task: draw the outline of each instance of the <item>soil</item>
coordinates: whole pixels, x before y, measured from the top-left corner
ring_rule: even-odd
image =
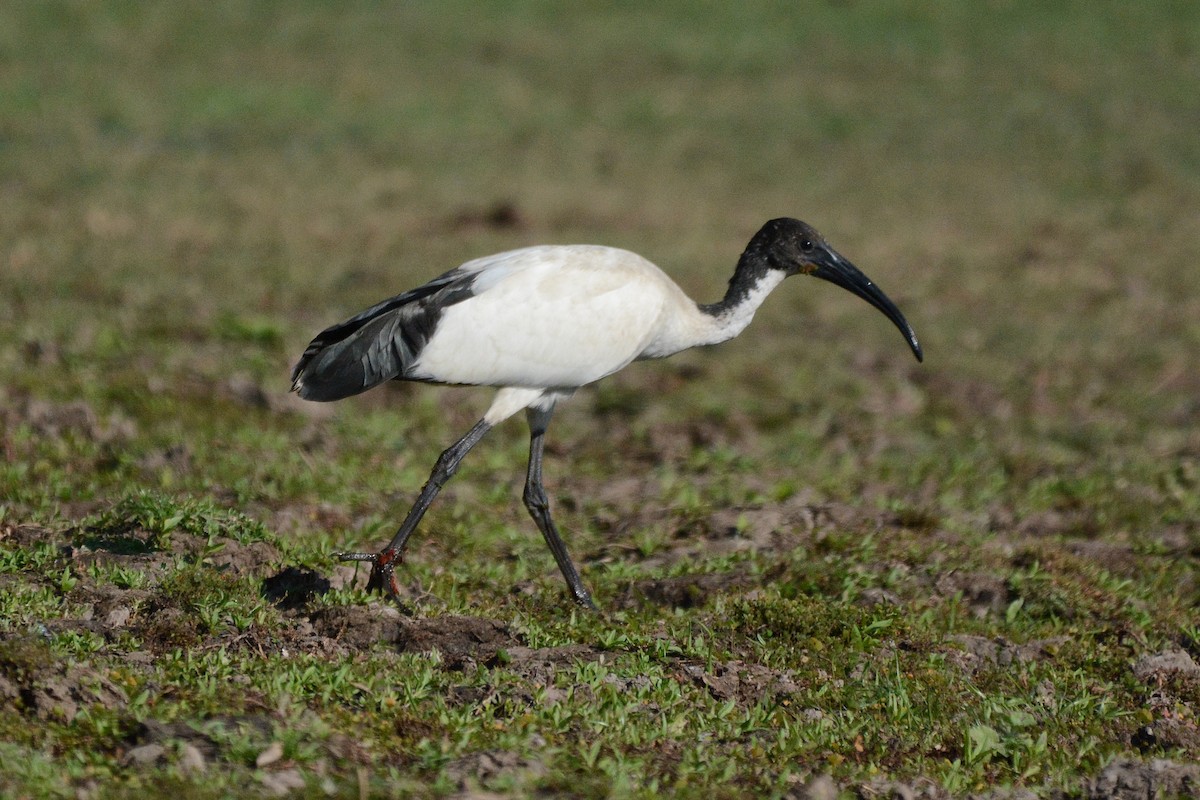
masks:
[[[334,660],[372,653],[438,652],[440,669],[458,671],[501,668],[522,680],[451,691],[449,703],[478,704],[501,697],[513,704],[557,703],[567,695],[554,681],[563,664],[606,660],[609,652],[586,645],[532,649],[521,633],[502,620],[437,613],[439,601],[402,582],[399,603],[330,606],[322,599],[335,588],[364,588],[368,570],[339,565],[326,574],[289,565],[274,545],[174,531],[167,537],[142,529],[56,531],[37,525],[0,526],[0,546],[15,550],[50,546],[75,582],[65,592],[72,614],[23,632],[0,631],[0,697],[37,720],[69,721],[88,707],[123,711],[130,702],[123,688],[88,662],[64,663],[51,657],[46,634],[71,630],[102,638],[106,655],[133,671],[144,670],[160,655],[181,648],[202,651],[223,648],[311,654]],[[697,517],[646,501],[644,481],[634,478],[571,487],[597,507],[588,513],[604,542],[583,561],[630,560],[649,568],[684,567],[703,555],[753,553],[785,559],[798,548],[820,549],[828,537],[916,530],[951,541],[940,520],[910,512],[899,515],[818,500],[804,492],[780,502],[724,508]],[[184,771],[202,771],[231,758],[229,733],[251,728],[268,738],[279,719],[266,708],[237,716],[213,717],[201,723],[150,719],[132,725],[116,747],[118,760],[127,766],[175,763]],[[934,603],[953,599],[977,617],[1003,615],[1015,597],[1010,586],[993,574],[880,562],[863,568],[892,574],[890,589],[868,588],[858,601],[865,605],[897,605],[916,596]],[[1145,685],[1154,723],[1139,731],[1132,744],[1200,752],[1200,731],[1192,717],[1172,714],[1181,694],[1193,695],[1200,668],[1186,651],[1175,649],[1145,657],[1131,667],[1132,678]],[[1061,552],[1099,564],[1115,575],[1135,574],[1141,557],[1131,546],[1094,539],[1091,519],[1067,509],[1016,519],[999,510],[990,522],[1015,562],[1053,536],[1075,535]],[[206,580],[253,579],[282,621],[268,630],[205,627],[171,578],[180,562],[203,565]],[[716,595],[752,595],[765,577],[736,562],[729,570],[633,580],[605,600],[609,609],[703,607]],[[750,706],[768,699],[785,704],[798,690],[796,674],[738,660],[704,665],[678,657],[676,679],[703,689],[718,701]],[[1200,767],[1158,760],[1114,762],[1082,785],[1082,797],[1110,800],[1200,793]],[[83,403],[56,405],[29,401],[11,411],[41,434],[115,443],[135,435],[131,421],[117,416],[102,419]],[[1051,657],[1063,640],[1017,642],[960,634],[939,645],[949,664],[968,673]],[[447,775],[464,794],[502,775],[518,782],[542,774],[544,765],[510,752],[485,751],[461,758],[447,766]],[[724,435],[702,421],[656,427],[644,451],[656,460],[677,451],[680,457]],[[341,508],[283,508],[269,511],[271,528],[283,533],[316,519],[330,527],[345,527],[350,520]],[[944,797],[935,784],[877,781],[850,788],[861,797]],[[269,749],[258,756],[266,792],[284,795],[303,782]],[[180,445],[149,454],[139,466],[148,473],[189,469],[191,454]],[[146,578],[127,589],[88,576],[92,565],[134,568]],[[346,737],[333,736],[327,745],[330,758],[369,765],[374,757]],[[665,531],[667,543],[646,554],[627,545],[633,528]],[[794,790],[795,797],[834,797],[839,788],[820,776]],[[1155,537],[1160,551],[1185,550],[1192,545],[1187,531],[1165,530]],[[226,388],[230,398],[252,405],[264,402],[255,386],[234,378]],[[32,577],[19,573],[0,576],[0,591]],[[79,517],[95,509],[71,508]],[[619,414],[619,396],[608,413]]]
[[[67,593],[73,616],[43,623],[42,631],[78,630],[104,638],[105,651],[134,670],[146,668],[156,656],[179,647],[204,650],[220,647],[272,649],[339,659],[367,652],[440,652],[440,669],[466,670],[501,667],[522,677],[520,681],[451,693],[451,703],[486,703],[502,693],[508,703],[558,703],[566,693],[555,687],[555,675],[564,663],[606,660],[611,654],[587,645],[531,649],[523,636],[504,621],[470,616],[440,615],[413,618],[402,611],[417,593],[396,604],[374,601],[367,605],[339,606],[319,602],[332,588],[365,583],[365,571],[339,565],[328,574],[282,565],[282,554],[270,544],[172,533],[165,546],[152,532],[136,529],[100,536],[86,530],[59,532],[30,524],[0,528],[0,544],[11,549],[50,544],[77,580]],[[698,522],[673,547],[650,558],[667,564],[686,559],[700,549],[784,551],[833,529],[880,530],[910,521],[793,499],[779,504],[722,510]],[[39,720],[69,721],[84,708],[124,709],[130,701],[123,689],[88,663],[63,663],[51,657],[44,632],[0,633],[0,698]],[[118,758],[127,766],[173,762],[185,771],[201,771],[231,757],[219,732],[250,728],[269,734],[276,719],[264,712],[204,720],[204,724],[148,719],[134,726],[118,745]],[[180,559],[204,562],[216,576],[250,576],[259,580],[263,597],[279,609],[283,624],[268,632],[204,628],[165,579]],[[1100,800],[1195,794],[1200,791],[1200,766],[1156,761],[1116,761],[1083,784],[1082,797]],[[679,658],[677,679],[701,687],[718,700],[748,705],[768,698],[784,703],[797,690],[796,675],[737,660],[708,666]],[[713,594],[752,593],[761,577],[737,570],[634,581],[609,601],[617,608],[648,604],[676,608],[704,605]],[[942,645],[949,663],[967,672],[1049,657],[1062,642],[1051,640],[1022,643],[966,635],[953,637]],[[939,597],[957,597],[976,615],[1002,614],[1011,598],[1003,582],[985,574],[947,572],[930,579],[914,574],[911,589]],[[1151,707],[1169,710],[1177,701],[1176,693],[1200,680],[1200,666],[1182,649],[1145,657],[1132,666],[1132,677],[1146,685]],[[474,753],[449,764],[448,775],[464,793],[500,775],[523,779],[538,776],[545,767],[511,752]],[[1135,743],[1200,750],[1200,733],[1192,719],[1161,713],[1135,737]],[[874,782],[850,788],[863,798],[946,797],[934,784]],[[85,568],[91,564],[135,566],[150,578],[136,589],[94,582]],[[328,757],[370,762],[371,758],[349,741],[333,737]],[[286,794],[296,781],[286,770],[266,770],[264,790]],[[795,789],[796,797],[832,796],[832,785],[818,779]],[[867,604],[899,602],[891,592],[881,590],[864,598]],[[126,650],[130,641],[142,641],[142,650]],[[12,574],[3,577],[8,585],[24,578]],[[77,424],[94,424],[83,414]]]

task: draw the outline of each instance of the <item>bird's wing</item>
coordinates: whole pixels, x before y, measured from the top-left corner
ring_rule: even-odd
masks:
[[[414,360],[435,328],[443,309],[472,296],[474,283],[480,271],[469,263],[445,273],[423,285],[383,301],[341,323],[329,327],[316,336],[305,350],[292,372],[292,389],[308,400],[329,401],[354,395],[400,375]]]
[[[640,257],[620,249],[585,245],[541,246],[491,258],[473,283],[473,295],[443,312],[436,330],[405,376],[439,383],[537,388],[573,388],[585,385],[623,368],[642,353],[660,325],[674,286],[658,269]]]

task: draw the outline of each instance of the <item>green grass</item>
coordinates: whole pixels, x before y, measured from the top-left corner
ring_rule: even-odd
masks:
[[[476,788],[512,796],[783,796],[825,773],[848,795],[928,779],[957,796],[999,785],[1073,794],[1119,758],[1200,759],[1200,681],[1187,671],[1145,671],[1148,656],[1179,648],[1200,659],[1200,440],[1196,432],[1200,320],[1200,7],[1188,2],[943,5],[913,2],[816,6],[286,3],[29,3],[0,7],[0,739],[5,796],[241,796],[295,783],[297,796],[429,796]],[[516,421],[489,434],[430,512],[400,572],[404,614],[394,619],[335,567],[333,552],[377,546],[389,536],[440,452],[484,411],[488,391],[395,385],[328,408],[288,396],[288,369],[316,330],[469,258],[531,243],[588,241],[632,248],[660,264],[701,301],[718,297],[744,242],[766,218],[804,217],[885,288],[918,330],[928,358],[917,366],[886,320],[824,284],[796,279],[769,300],[746,335],[718,349],[631,367],[562,406],[550,432],[547,477],[556,515],[603,613],[569,609],[553,562],[519,503],[527,436]],[[284,565],[310,571],[300,600],[271,594]],[[146,743],[163,746],[153,759],[129,756]]]

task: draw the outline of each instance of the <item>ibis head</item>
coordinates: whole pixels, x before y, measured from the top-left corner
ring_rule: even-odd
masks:
[[[842,256],[811,226],[801,221],[788,218],[779,218],[766,223],[747,248],[747,253],[758,253],[771,268],[782,270],[788,275],[807,274],[833,283],[861,298],[883,313],[902,333],[918,361],[923,361],[923,352],[915,333],[899,309],[888,296],[848,259]]]

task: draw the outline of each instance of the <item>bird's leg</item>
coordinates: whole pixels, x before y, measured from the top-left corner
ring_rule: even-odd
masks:
[[[544,437],[553,409],[542,410],[530,407],[527,412],[531,433],[530,452],[526,485],[524,491],[524,503],[547,543],[568,585],[576,603],[592,610],[596,609],[590,594],[584,586],[577,570],[551,517],[548,498],[543,487],[542,476],[542,460],[544,445]]]
[[[341,553],[336,556],[343,561],[365,561],[373,564],[367,591],[382,591],[392,596],[399,594],[394,575],[395,564],[401,562],[406,543],[443,485],[455,474],[460,463],[465,456],[493,426],[485,420],[480,420],[460,439],[440,455],[427,482],[393,538],[385,548],[378,553]]]

